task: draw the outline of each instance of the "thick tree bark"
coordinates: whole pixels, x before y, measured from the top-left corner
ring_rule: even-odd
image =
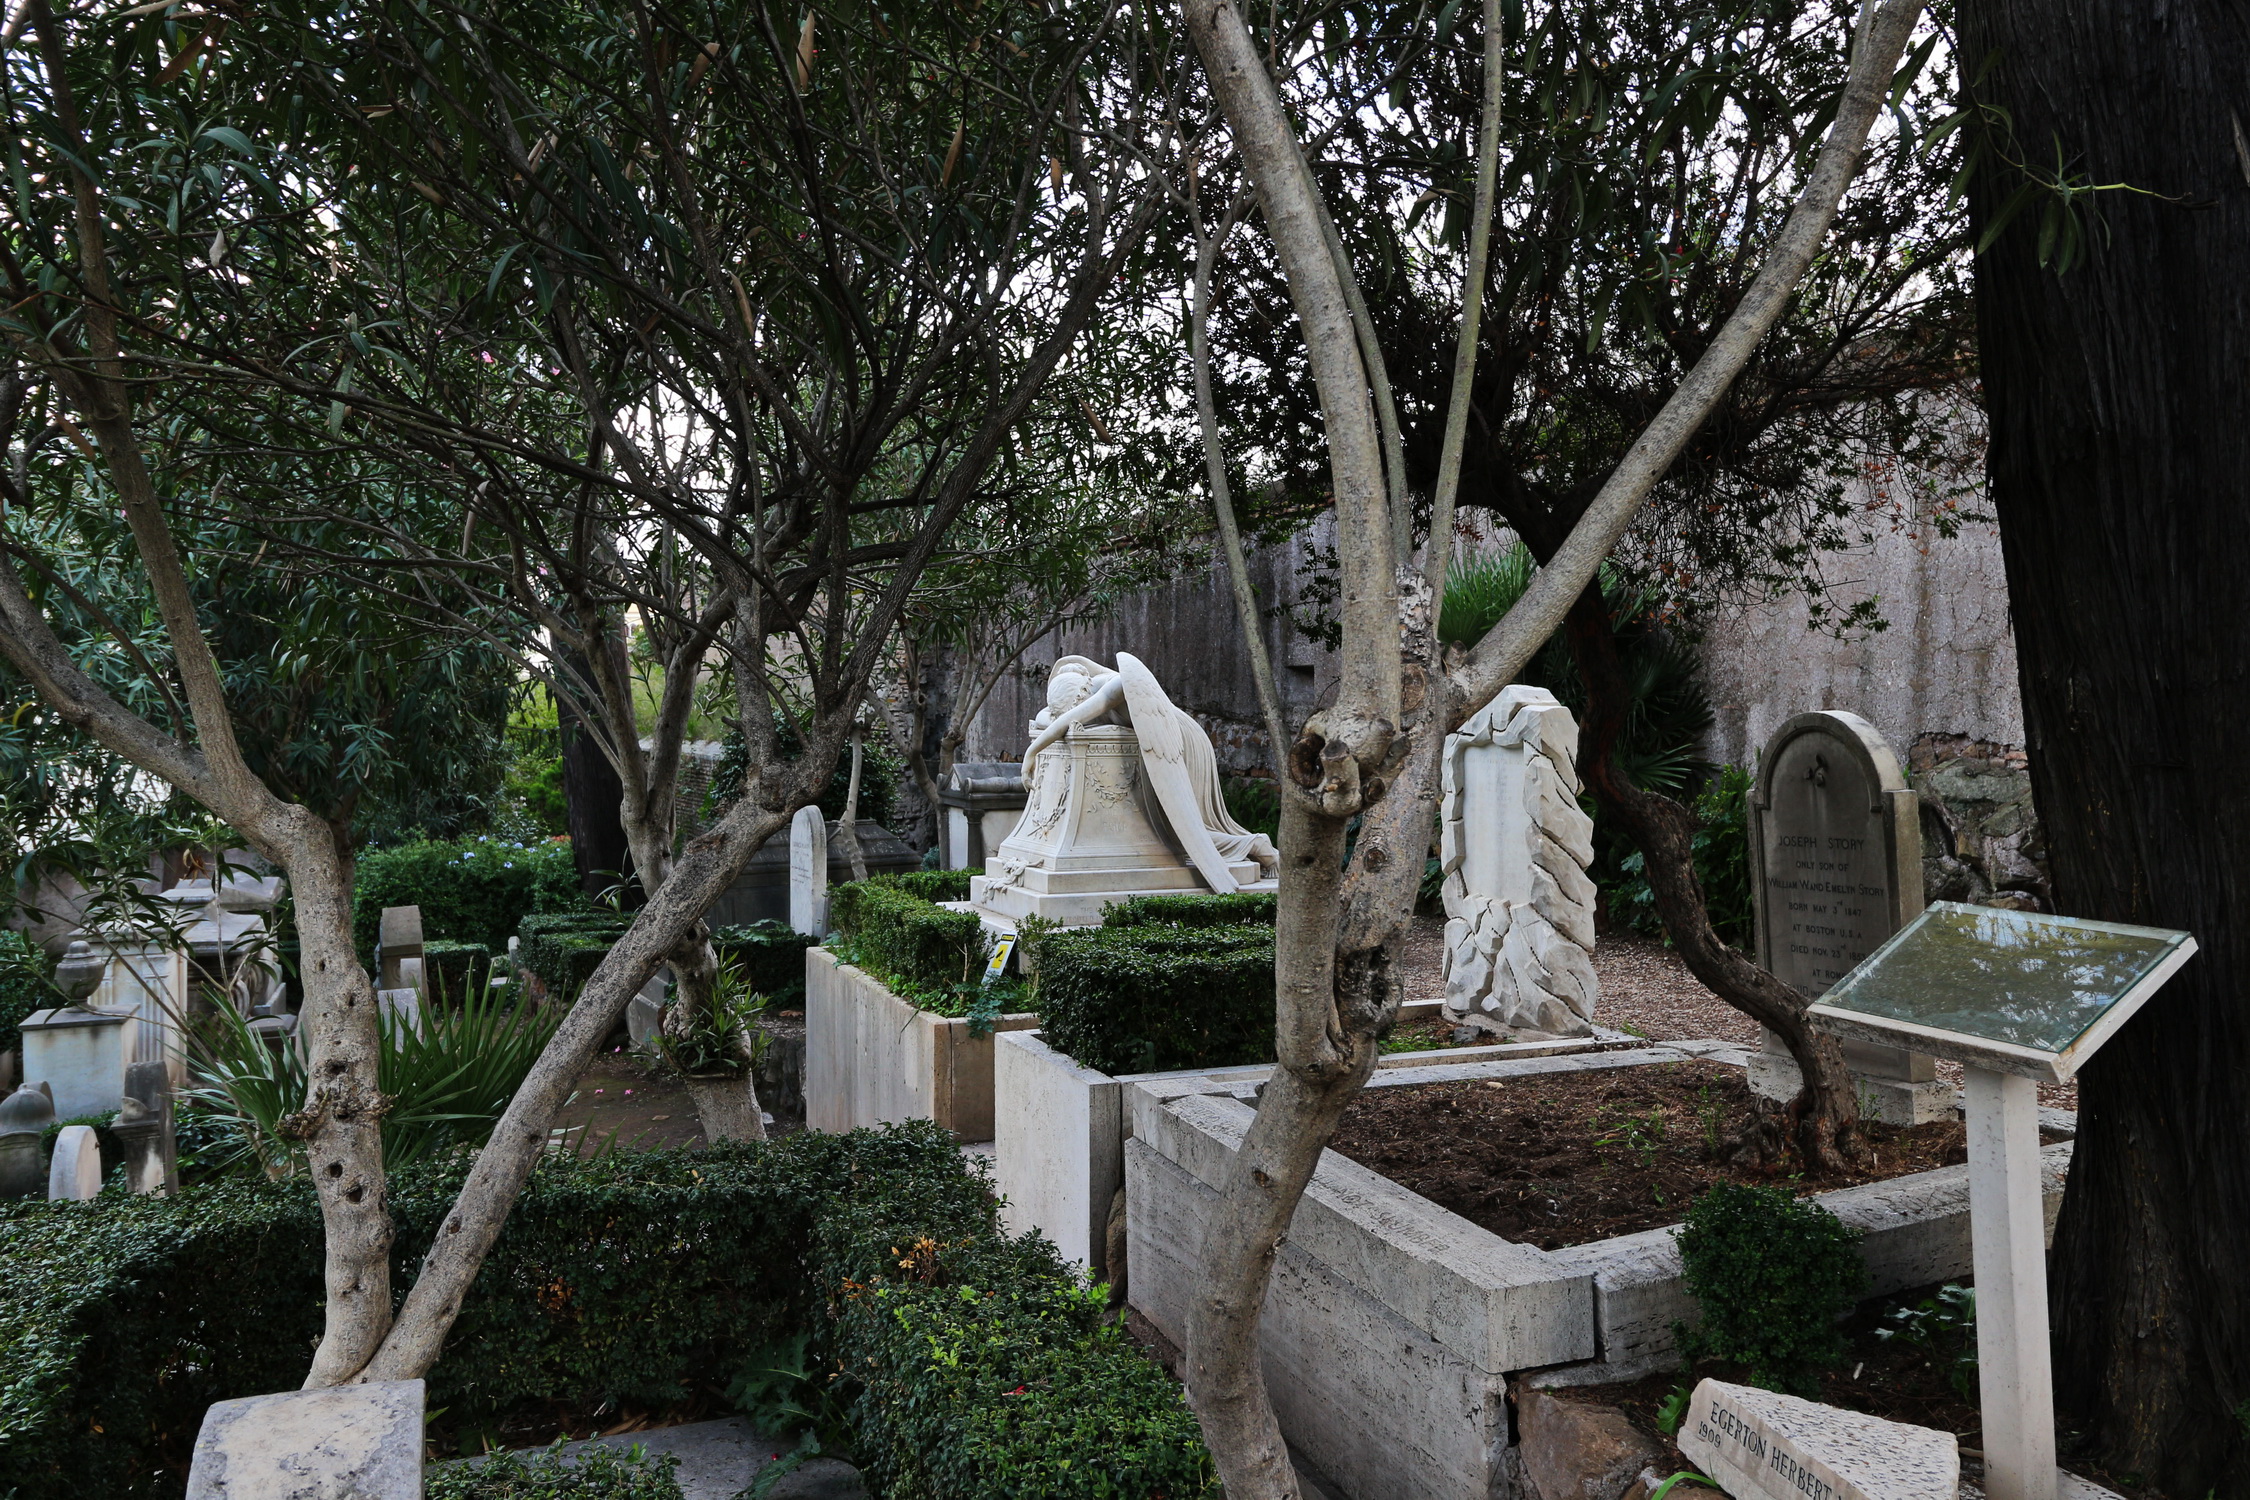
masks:
[[[1613,753],[1631,708],[1630,692],[1622,674],[1608,608],[1598,584],[1586,588],[1565,625],[1575,660],[1589,692],[1580,746],[1580,773],[1640,850],[1658,914],[1690,972],[1723,1000],[1781,1036],[1805,1081],[1789,1112],[1799,1153],[1810,1172],[1829,1175],[1844,1170],[1858,1150],[1857,1105],[1840,1042],[1805,1025],[1804,1012],[1812,1001],[1724,942],[1714,931],[1693,862],[1693,839],[1701,824],[1692,811],[1669,798],[1637,788],[1620,771]],[[1766,1140],[1768,1118],[1761,1115],[1742,1147],[1767,1166],[1780,1142]]]
[[[564,706],[559,711],[567,827],[583,891],[591,899],[623,881],[629,884],[635,868],[620,814],[624,782],[572,709]]]
[[[2051,1257],[2057,1402],[2103,1462],[2176,1496],[2250,1496],[2250,1241],[2250,1124],[2241,1097],[2250,1069],[2250,1014],[2241,991],[2250,966],[2250,783],[2235,705],[2250,687],[2250,622],[2240,598],[2250,567],[2250,276],[2250,18],[2237,2],[2186,0],[2165,7],[1964,0],[1963,73],[1991,58],[1976,102],[1996,109],[1987,149],[2045,170],[2058,156],[2090,183],[2127,185],[2080,201],[2085,257],[2069,271],[2040,267],[2043,195],[2009,224],[1977,262],[1979,341],[1991,431],[1990,478],[2007,568],[2035,796],[2050,837],[2058,909],[2071,915],[2192,930],[2203,952],[2094,1058],[2082,1076],[2077,1149]],[[1985,227],[2023,178],[1998,162],[1977,178],[1971,210]]]

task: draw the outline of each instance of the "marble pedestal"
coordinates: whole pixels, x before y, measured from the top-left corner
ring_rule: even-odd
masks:
[[[1071,927],[1100,925],[1104,909],[1133,895],[1195,893],[1209,887],[1162,830],[1162,815],[1142,778],[1137,741],[1129,727],[1097,725],[1070,728],[1064,741],[1043,751],[1035,769],[1033,793],[1020,822],[987,863],[988,874],[972,879],[970,904],[993,925],[1009,930],[1027,915]],[[1273,890],[1253,861],[1230,864],[1229,872],[1243,889]]]
[[[33,1012],[21,1024],[26,1081],[47,1083],[51,1089],[56,1118],[64,1120],[117,1111],[124,1096],[127,1066],[136,1060],[141,1020],[131,1014],[90,1012],[68,1007]]]

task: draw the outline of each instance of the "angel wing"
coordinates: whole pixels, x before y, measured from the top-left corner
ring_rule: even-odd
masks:
[[[1149,783],[1183,849],[1214,892],[1225,894],[1236,892],[1238,885],[1205,825],[1188,768],[1177,710],[1141,660],[1119,651],[1117,665]]]

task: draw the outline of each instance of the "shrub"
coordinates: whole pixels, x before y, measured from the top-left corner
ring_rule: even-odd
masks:
[[[1037,1238],[908,1236],[899,1232],[897,1204],[832,1217],[824,1227],[824,1253],[841,1292],[834,1332],[836,1361],[861,1387],[851,1412],[856,1454],[869,1474],[872,1492],[903,1500],[974,1496],[1002,1500],[1111,1496],[1188,1497],[1218,1493],[1212,1467],[1180,1390],[1105,1319],[1105,1291],[1058,1272],[1054,1250]]]
[[[377,1085],[390,1102],[380,1123],[385,1164],[394,1169],[465,1146],[482,1146],[562,1020],[560,1008],[531,1006],[509,991],[485,989],[467,994],[455,1005],[429,1007],[418,1029],[382,1019]],[[233,1010],[220,1007],[201,1029],[196,1064],[197,1084],[186,1100],[212,1129],[201,1143],[200,1166],[216,1170],[253,1163],[272,1173],[291,1170],[304,1159],[304,1143],[284,1131],[285,1121],[303,1106],[307,1092],[304,1042],[297,1036],[279,1048],[270,1044]]]
[[[812,935],[795,932],[787,924],[768,919],[760,922],[718,928],[711,937],[718,962],[737,965],[751,989],[767,998],[772,1008],[802,1008],[805,966],[804,951],[819,942]]]
[[[1193,1420],[1177,1390],[1101,1321],[1099,1302],[1042,1240],[1005,1238],[986,1185],[966,1169],[950,1134],[921,1121],[885,1130],[590,1158],[551,1154],[533,1174],[428,1377],[428,1402],[466,1423],[532,1404],[673,1404],[694,1387],[721,1388],[778,1344],[809,1339],[855,1432],[877,1494],[1185,1496],[1216,1493]],[[183,1482],[162,1457],[184,1454],[210,1401],[296,1386],[321,1332],[320,1218],[309,1184],[228,1180],[178,1196],[0,1207],[0,1469],[22,1500],[179,1495]],[[428,1248],[469,1165],[458,1155],[397,1174],[391,1191],[401,1292]]]
[[[486,944],[438,940],[425,942],[425,972],[435,997],[457,1005],[467,997],[481,994],[489,987],[493,952]]]
[[[840,958],[868,971],[909,1002],[940,1014],[963,1015],[980,995],[979,976],[987,957],[987,941],[981,920],[975,913],[942,908],[914,891],[940,885],[934,878],[962,872],[912,872],[841,884],[830,893],[830,919],[839,940],[834,945]]]
[[[1199,927],[1145,925],[1064,931],[1043,937],[1036,946],[1037,1000],[1045,1040],[1083,1065],[1114,1074],[1265,1062],[1274,1058],[1275,954],[1271,929],[1247,925]]]
[[[1702,1312],[1699,1327],[1677,1326],[1680,1349],[1688,1360],[1709,1357],[1747,1366],[1753,1384],[1806,1393],[1814,1373],[1840,1362],[1847,1346],[1837,1320],[1852,1308],[1868,1277],[1857,1246],[1861,1237],[1819,1204],[1781,1189],[1720,1183],[1694,1201],[1678,1234],[1686,1284]]]
[[[424,936],[478,944],[499,953],[527,914],[584,909],[586,905],[568,842],[521,844],[478,838],[454,841],[420,840],[361,853],[354,888],[354,939],[364,961],[372,963],[382,908],[417,904],[422,911]]]
[[[553,1002],[567,1002],[575,997],[607,952],[632,923],[630,916],[608,911],[586,911],[542,913],[525,916],[519,924],[516,968],[538,977]]]
[[[0,930],[0,1052],[20,1049],[21,1041],[19,1028],[21,1021],[34,1011],[64,1004],[64,998],[47,983],[53,967],[45,952],[24,933]]]
[[[651,1456],[636,1443],[629,1448],[592,1447],[567,1459],[555,1447],[527,1458],[501,1450],[482,1459],[432,1470],[425,1483],[424,1500],[682,1500],[683,1493],[675,1475],[680,1461],[672,1455]]]
[[[969,900],[971,891],[970,880],[984,872],[980,870],[925,870],[896,872],[870,877],[871,881],[877,881],[932,903]]]
[[[1164,925],[1194,928],[1259,925],[1270,928],[1276,923],[1278,896],[1270,892],[1238,892],[1226,895],[1196,894],[1135,896],[1105,909],[1102,925],[1108,929]]]
[[[1724,941],[1745,952],[1753,946],[1754,906],[1749,873],[1746,798],[1754,777],[1741,767],[1721,767],[1699,794],[1693,807],[1702,824],[1691,840],[1691,856],[1715,933]],[[1644,855],[1636,850],[1624,853],[1617,863],[1618,876],[1604,883],[1605,898],[1615,919],[1650,937],[1665,937],[1646,875]]]

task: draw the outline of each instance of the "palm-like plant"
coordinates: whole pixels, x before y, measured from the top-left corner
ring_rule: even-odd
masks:
[[[460,1147],[484,1145],[508,1103],[559,1024],[562,1011],[506,1001],[488,991],[465,995],[459,1005],[425,1006],[418,1028],[391,1014],[383,1018],[378,1088],[393,1102],[381,1125],[385,1164],[396,1169]],[[272,1177],[295,1172],[304,1152],[290,1124],[307,1093],[303,1049],[295,1038],[273,1046],[224,1000],[214,997],[211,1021],[196,1034],[193,1066],[197,1083],[183,1097],[217,1129],[218,1142],[204,1158],[220,1168],[254,1163]]]
[[[1619,661],[1632,697],[1627,721],[1611,754],[1634,786],[1676,797],[1691,792],[1712,770],[1697,748],[1713,717],[1689,646],[1663,624],[1657,590],[1631,583],[1605,563],[1600,584],[1618,635]],[[1449,571],[1437,629],[1441,639],[1466,646],[1479,641],[1520,598],[1536,570],[1529,549],[1520,542],[1509,549],[1457,561]],[[1588,697],[1565,641],[1552,638],[1524,669],[1520,680],[1550,690],[1580,717]]]

